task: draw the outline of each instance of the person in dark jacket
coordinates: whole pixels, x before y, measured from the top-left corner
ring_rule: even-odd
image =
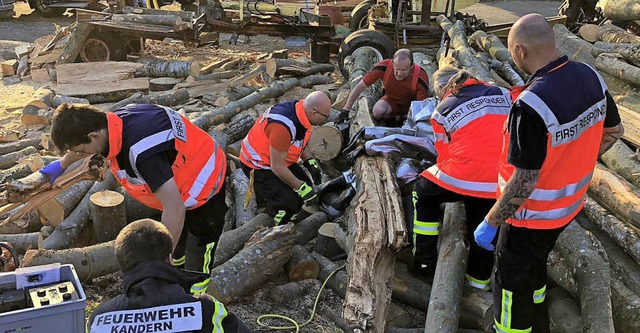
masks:
[[[162,224],[150,219],[142,219],[129,224],[119,234],[115,242],[115,253],[120,267],[124,274],[123,281],[124,293],[98,306],[92,314],[87,324],[87,331],[91,333],[118,332],[228,332],[248,333],[252,331],[238,318],[213,297],[205,293],[192,295],[189,290],[194,283],[205,280],[208,276],[200,272],[188,271],[172,266],[168,261],[172,250],[172,238],[168,229]]]

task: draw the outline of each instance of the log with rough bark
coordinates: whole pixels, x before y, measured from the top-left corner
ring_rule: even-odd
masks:
[[[29,146],[21,150],[5,154],[0,156],[0,169],[6,169],[11,167],[17,164],[20,159],[24,158],[37,153],[38,151],[35,147]]]
[[[437,19],[438,24],[447,32],[451,39],[451,47],[457,51],[456,58],[462,65],[466,69],[471,72],[472,75],[482,81],[491,81],[491,76],[489,71],[475,56],[475,51],[469,46],[465,32],[466,31],[465,26],[462,20],[458,21],[452,25],[450,25],[451,21],[443,15],[439,15]]]
[[[144,64],[144,67],[140,70],[140,74],[144,76],[155,77],[176,77],[185,78],[189,76],[198,76],[200,72],[200,68],[198,63],[194,61],[165,60],[161,59],[148,59],[140,59],[139,62]]]
[[[316,238],[315,251],[316,252],[326,257],[331,258],[338,255],[343,252],[342,246],[338,244],[338,237],[337,233],[341,232],[340,239],[346,241],[346,233],[338,223],[333,223],[329,222],[322,225],[318,232],[318,234]],[[353,247],[343,243],[344,248],[348,251]]]
[[[39,215],[36,211],[31,211],[26,214],[19,219],[9,219],[9,217],[14,215],[18,213],[23,207],[19,206],[15,208],[6,212],[2,212],[0,215],[0,234],[17,234],[33,232],[40,230],[42,226]]]
[[[481,48],[495,59],[511,66],[512,69],[520,76],[520,80],[527,79],[529,76],[516,66],[509,51],[498,37],[492,34],[488,34],[481,30],[475,32],[468,38],[469,44],[474,44]]]
[[[610,291],[610,270],[607,261],[601,255],[604,251],[598,242],[593,239],[578,223],[570,223],[559,237],[553,250],[566,260],[577,283],[577,294],[580,301],[581,311],[583,318],[583,330],[590,332],[614,332]]]
[[[6,242],[10,243],[13,248],[17,252],[21,254],[25,253],[28,250],[41,248],[43,243],[43,235],[39,232],[30,232],[32,233],[8,234],[0,234],[0,242]]]
[[[406,242],[406,233],[403,208],[395,176],[385,158],[379,157],[360,156],[355,163],[355,170],[357,177],[357,193],[346,213],[348,224],[354,225],[349,229],[355,231],[351,236],[354,246],[349,257],[349,282],[345,299],[343,316],[349,325],[356,325],[371,332],[383,332],[385,325],[385,315],[391,299],[391,288],[393,277],[393,265],[396,251],[400,250]],[[354,52],[352,64],[347,64],[351,83],[355,82],[355,76],[370,70],[376,57],[371,50],[361,49]],[[350,132],[354,136],[363,126],[373,126],[370,109],[373,104],[364,93],[358,100],[356,115],[351,124]],[[379,91],[370,89],[370,93],[379,94]],[[369,230],[379,230],[374,234]]]
[[[625,143],[620,140],[618,140],[608,151],[600,156],[605,165],[613,171],[628,181],[637,188],[640,188],[640,161],[631,157],[634,153]]]
[[[257,210],[257,205],[255,200],[255,196],[252,196],[245,208],[245,202],[246,194],[249,188],[249,180],[241,169],[238,169],[232,173],[232,182],[234,191],[233,198],[235,201],[235,227],[239,228],[255,217]]]
[[[630,33],[623,29],[611,24],[604,24],[601,28],[598,34],[598,40],[603,42],[618,43],[627,43],[636,44],[636,45],[640,43],[640,37]]]
[[[122,228],[127,225],[126,210],[124,203],[124,196],[118,192],[107,190],[94,193],[89,197],[91,217],[93,228],[98,242],[107,242],[115,239]]]
[[[114,241],[106,243],[103,243],[87,247],[62,250],[31,250],[27,251],[22,262],[22,267],[27,267],[50,264],[52,263],[73,264],[79,279],[83,282],[118,271],[119,267],[117,259],[114,250]]]
[[[203,74],[190,78],[189,77],[187,81],[191,81],[191,78],[193,81],[214,80],[229,79],[234,77],[237,75],[235,71],[229,70],[228,71],[216,72],[211,73],[207,74]]]
[[[61,223],[56,227],[54,232],[44,241],[44,248],[49,249],[61,249],[68,248],[90,221],[90,196],[99,191],[116,189],[117,181],[113,175],[109,173],[104,181],[96,182],[86,194],[70,215]]]
[[[330,73],[335,70],[335,66],[331,64],[316,64],[310,67],[293,66],[289,66],[281,67],[277,68],[275,75],[278,76],[285,75],[289,75],[299,77],[303,77],[323,73]]]
[[[58,64],[71,63],[75,62],[92,30],[92,27],[89,23],[78,22],[75,28],[71,34],[69,40],[65,45],[63,50],[57,62]]]
[[[493,59],[489,60],[489,68],[497,72],[500,76],[505,78],[511,86],[520,86],[525,84],[522,78],[510,64]]]
[[[640,16],[640,1],[636,0],[601,0],[597,3],[596,7],[602,10],[602,14],[607,18],[614,21],[624,21],[637,20]]]
[[[24,139],[17,141],[0,144],[0,155],[6,155],[6,154],[22,150],[29,147],[41,148],[40,139],[38,138],[31,139]]]
[[[314,86],[323,84],[327,84],[333,82],[333,80],[331,77],[323,75],[311,75],[309,76],[300,78],[299,81],[299,85],[303,88],[311,88]]]
[[[441,242],[436,269],[433,282],[433,286],[429,302],[429,307],[425,324],[425,332],[457,332],[462,295],[462,288],[465,282],[465,274],[469,245],[465,238],[466,224],[466,217],[463,203],[446,204],[443,222],[439,235]]]
[[[294,245],[291,249],[291,257],[284,267],[291,282],[300,281],[310,279],[316,279],[319,272],[319,267],[317,262],[313,259],[308,251],[302,245]]]
[[[7,190],[11,192],[10,200],[14,202],[23,202],[25,197],[39,188],[48,183],[50,177],[37,171],[32,173],[27,176],[12,181],[5,186]]]
[[[640,263],[640,234],[638,233],[638,229],[624,223],[611,214],[594,200],[587,196],[585,200],[584,210],[585,214],[603,230],[623,249],[638,263]]]
[[[216,109],[198,114],[195,119],[191,122],[200,128],[207,129],[213,125],[216,125],[227,121],[240,112],[256,105],[267,98],[272,98],[280,96],[298,84],[298,80],[293,78],[282,81],[277,81],[273,83],[271,87],[262,88],[239,100],[232,102],[221,108]]]
[[[64,103],[75,104],[90,104],[88,100],[87,99],[74,97],[59,95],[55,95],[51,107],[56,108],[62,104]]]
[[[596,58],[595,67],[601,71],[609,74],[631,84],[638,85],[640,82],[640,68],[627,63],[621,55],[608,53],[602,53]]]
[[[214,256],[214,266],[220,265],[231,259],[242,250],[247,240],[258,230],[270,227],[274,225],[273,218],[268,215],[263,213],[264,214],[259,214],[239,227],[235,229],[224,232],[219,239]]]
[[[126,211],[125,213],[127,222],[128,223],[144,218],[148,218],[152,216],[160,216],[162,212],[153,208],[148,207],[139,201],[133,198],[123,187],[119,187],[116,185],[115,191],[121,194],[124,198],[124,204]]]
[[[38,211],[43,222],[43,224],[55,227],[61,223],[75,208],[92,186],[94,181],[86,180],[73,185],[66,190],[55,197],[44,202],[38,207]]]
[[[624,222],[640,228],[640,191],[621,177],[599,163],[595,168],[588,192],[593,198]]]
[[[308,68],[317,64],[309,62],[303,62],[291,59],[281,59],[271,58],[266,61],[265,68],[266,73],[273,78],[278,77],[276,76],[282,75],[281,70],[283,68],[289,67]]]
[[[592,55],[595,57],[603,53],[617,53],[623,56],[627,60],[636,66],[640,66],[640,46],[636,44],[626,43],[621,44],[619,43],[611,43],[598,41],[594,45],[592,51]]]
[[[243,98],[256,91],[258,89],[254,86],[240,86],[236,87],[231,87],[226,91],[219,95],[213,100],[213,104],[218,107],[222,107],[226,105],[230,102]],[[206,99],[206,95],[205,95],[203,99]]]
[[[29,165],[23,164],[20,164],[4,170],[0,170],[0,184],[3,184],[12,180],[22,178],[27,176],[34,172]]]
[[[246,73],[241,76],[236,78],[232,80],[227,83],[229,87],[232,87],[246,85],[252,80],[256,79],[264,73],[265,69],[265,65],[255,64],[247,73]]]
[[[113,14],[111,18],[113,22],[128,22],[157,25],[174,27],[183,25],[184,22],[182,21],[181,17],[173,15],[166,15],[146,14],[142,15],[136,14]]]
[[[272,275],[280,271],[282,267],[290,258],[290,248],[295,244],[303,244],[312,239],[322,223],[326,222],[327,216],[323,213],[316,213],[294,225],[292,224],[265,229],[254,234],[248,242],[243,250],[228,261],[212,270],[211,281],[208,286],[207,292],[222,302],[228,303],[241,297],[264,283]]]
[[[22,115],[37,115],[40,109],[49,109],[52,105],[55,94],[52,90],[45,88],[40,88],[34,92],[30,102],[23,108]]]
[[[582,331],[582,320],[579,306],[575,299],[566,291],[560,287],[548,288],[545,301],[547,305],[549,312],[551,331],[559,333],[570,333]]]
[[[179,89],[165,92],[151,96],[141,93],[136,93],[127,98],[115,103],[106,109],[110,111],[114,111],[129,104],[156,104],[166,106],[175,106],[186,102],[191,98],[188,90],[184,88]]]
[[[310,279],[292,282],[282,285],[277,286],[272,289],[269,295],[271,299],[280,304],[286,304],[314,291],[320,288],[320,282],[314,278],[315,279]]]
[[[229,137],[230,142],[234,142],[240,140],[244,138],[255,123],[255,119],[252,112],[247,111],[243,111],[235,116],[227,122],[222,124],[218,125],[213,129],[224,133]]]

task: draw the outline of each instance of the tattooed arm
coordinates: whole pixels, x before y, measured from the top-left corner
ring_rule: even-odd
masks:
[[[486,218],[487,222],[493,226],[498,226],[515,213],[524,203],[531,194],[536,186],[538,181],[540,170],[533,170],[518,168],[517,167],[513,175],[507,183],[501,195],[488,214]]]

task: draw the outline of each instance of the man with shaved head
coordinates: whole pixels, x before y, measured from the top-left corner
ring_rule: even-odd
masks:
[[[258,119],[242,143],[240,159],[244,173],[253,181],[258,206],[267,208],[267,212],[273,217],[276,225],[290,221],[295,222],[298,213],[304,204],[311,205],[316,204],[318,199],[312,184],[320,184],[321,175],[318,163],[305,148],[309,139],[313,126],[324,124],[331,113],[331,101],[327,94],[315,90],[304,99],[297,101],[290,101],[272,106]],[[298,163],[300,159],[313,178],[313,183]]]
[[[513,25],[508,38],[508,47],[516,65],[531,76],[526,85],[513,90],[514,103],[508,118],[501,158],[498,169],[498,200],[474,233],[476,242],[482,247],[492,251],[497,228],[501,225],[496,247],[496,271],[493,287],[496,332],[549,332],[549,321],[545,301],[547,272],[546,268],[547,258],[559,235],[579,212],[598,157],[613,145],[624,133],[617,109],[601,76],[591,67],[583,63],[569,61],[567,57],[559,54],[556,48],[553,30],[541,15],[531,14],[521,18]]]
[[[394,53],[393,59],[387,59],[382,61],[375,65],[373,69],[363,77],[350,94],[346,101],[339,119],[337,122],[342,122],[346,120],[351,109],[356,100],[365,89],[375,83],[377,80],[382,79],[385,90],[385,94],[373,107],[372,111],[374,119],[379,120],[391,120],[405,116],[408,112],[411,101],[418,100],[423,100],[429,97],[428,88],[429,79],[426,71],[419,66],[413,63],[413,57],[412,52],[408,49],[400,49]]]

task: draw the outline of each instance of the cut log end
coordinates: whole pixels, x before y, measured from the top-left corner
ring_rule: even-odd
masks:
[[[342,151],[343,145],[343,138],[339,129],[333,126],[324,125],[315,128],[312,132],[307,146],[311,154],[320,160],[327,161],[334,159]]]
[[[116,206],[120,204],[124,201],[124,196],[120,193],[108,190],[103,190],[105,191],[100,191],[93,194],[90,197],[91,202],[96,205],[102,207],[112,207]]]

